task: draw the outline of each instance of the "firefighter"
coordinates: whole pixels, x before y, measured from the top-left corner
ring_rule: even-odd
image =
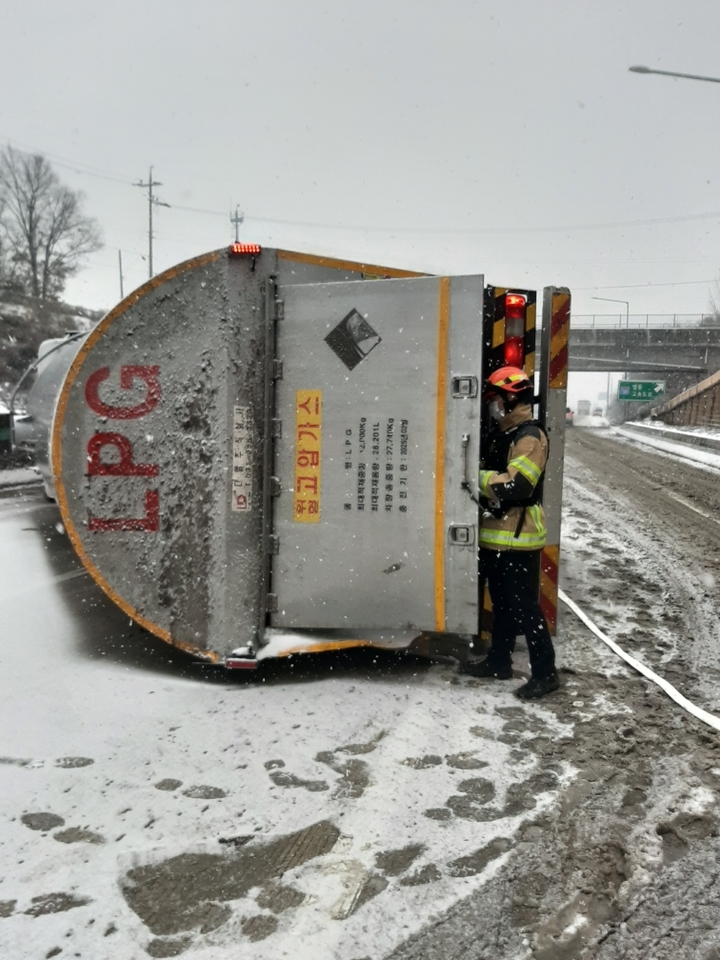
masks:
[[[493,622],[490,648],[486,657],[468,662],[464,670],[474,676],[504,680],[512,678],[512,655],[517,634],[526,636],[532,678],[515,692],[523,700],[539,698],[559,688],[552,641],[537,596],[540,554],[547,537],[541,498],[541,483],[548,453],[547,437],[542,427],[532,419],[533,384],[521,368],[507,366],[494,371],[484,385],[483,398],[486,402],[490,419],[495,426],[479,477],[480,504],[483,511],[479,535],[479,563],[480,583],[487,582],[493,606]]]

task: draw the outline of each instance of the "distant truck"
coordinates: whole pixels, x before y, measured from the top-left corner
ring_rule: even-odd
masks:
[[[590,401],[586,400],[580,400],[577,404],[577,416],[582,417],[590,415],[591,410],[591,406]]]

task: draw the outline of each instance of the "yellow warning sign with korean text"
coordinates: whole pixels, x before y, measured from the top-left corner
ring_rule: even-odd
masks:
[[[322,390],[305,389],[296,391],[295,440],[294,521],[308,523],[319,522],[320,516],[321,486]]]

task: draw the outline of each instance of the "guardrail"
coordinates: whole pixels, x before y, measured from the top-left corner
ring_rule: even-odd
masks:
[[[619,429],[650,437],[656,437],[682,444],[708,449],[714,452],[720,452],[720,438],[709,437],[667,427],[663,428],[655,426],[646,425],[634,422],[625,422]]]
[[[575,314],[572,318],[572,327],[579,329],[668,329],[705,327],[712,328],[720,328],[720,316],[709,314],[669,314],[665,315],[635,314],[628,315],[624,314],[599,314],[585,315]]]

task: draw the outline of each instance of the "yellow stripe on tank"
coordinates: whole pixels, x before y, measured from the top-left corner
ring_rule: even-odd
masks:
[[[434,581],[435,629],[441,633],[445,628],[445,531],[444,508],[445,478],[445,423],[446,419],[448,344],[450,313],[450,279],[442,276],[439,281],[437,388],[436,392],[435,500],[434,561]]]

